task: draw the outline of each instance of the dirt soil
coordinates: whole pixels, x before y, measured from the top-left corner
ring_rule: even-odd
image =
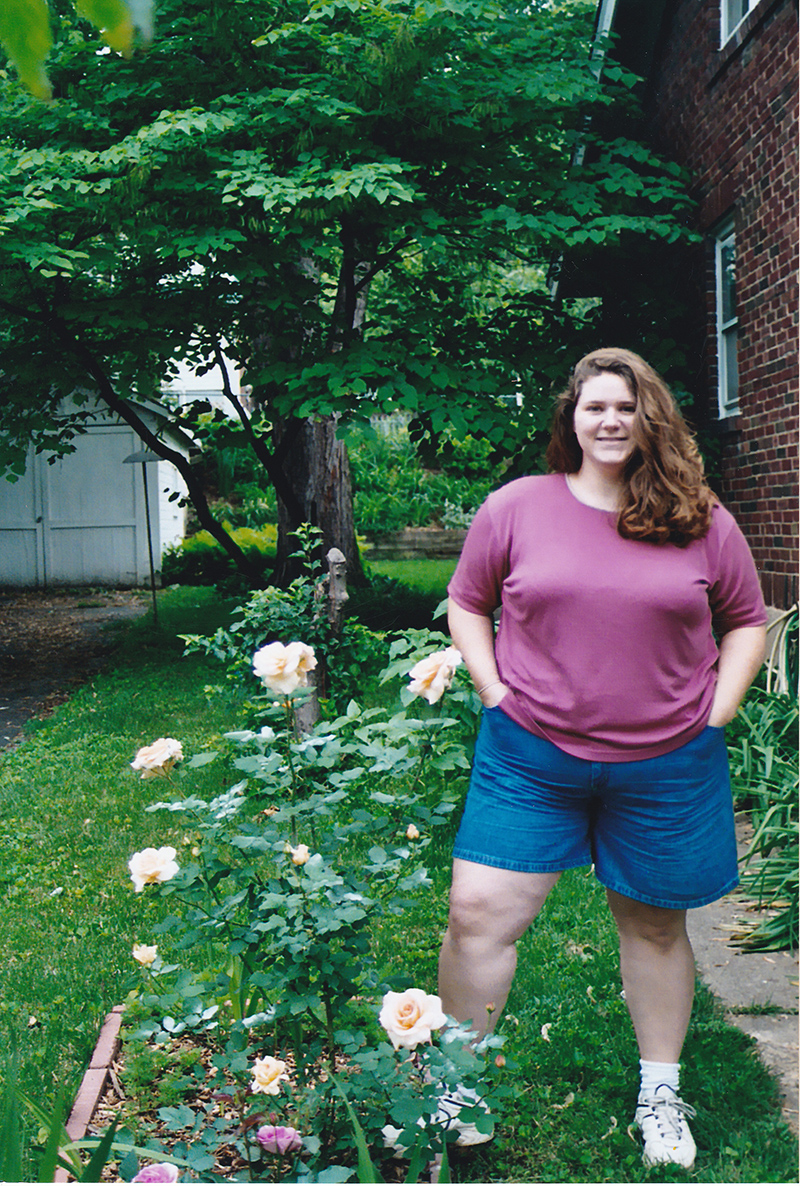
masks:
[[[31,719],[45,717],[103,668],[116,648],[118,633],[114,626],[142,615],[150,608],[149,594],[144,590],[101,590],[91,589],[46,591],[0,589],[0,750],[10,748],[21,742],[23,725]]]

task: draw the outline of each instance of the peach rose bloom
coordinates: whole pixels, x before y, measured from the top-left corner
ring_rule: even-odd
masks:
[[[291,856],[292,863],[298,866],[304,865],[310,859],[310,852],[308,848],[305,844],[299,844],[297,847],[287,846],[287,849]]]
[[[251,1070],[252,1078],[251,1088],[254,1093],[261,1093],[275,1095],[280,1093],[280,1081],[288,1078],[285,1073],[286,1063],[269,1055],[264,1058],[257,1058]]]
[[[312,647],[300,642],[290,642],[288,646],[276,641],[268,644],[258,650],[253,657],[253,670],[257,678],[271,691],[281,695],[288,695],[299,687],[308,686],[308,673],[317,666],[317,661]]]
[[[436,652],[419,661],[409,672],[410,680],[409,689],[412,693],[425,699],[431,704],[436,703],[451,685],[455,670],[462,661],[461,653],[454,647],[450,646],[443,651]]]
[[[166,846],[158,849],[150,847],[133,854],[128,863],[129,868],[136,892],[141,892],[146,884],[168,881],[175,876],[179,869],[179,865],[175,862],[176,850],[172,847]]]
[[[379,1018],[380,1023],[386,1031],[395,1049],[401,1046],[412,1050],[421,1042],[429,1042],[431,1038],[431,1031],[445,1025],[446,1019],[439,996],[425,994],[422,990],[411,988],[402,993],[390,992],[385,994]]]
[[[139,749],[131,766],[135,770],[142,770],[141,778],[163,777],[167,775],[177,761],[182,760],[183,754],[181,743],[175,739],[161,737],[150,745]]]
[[[132,954],[134,959],[143,966],[149,967],[153,964],[157,956],[157,946],[151,946],[140,944],[135,944],[132,950]]]

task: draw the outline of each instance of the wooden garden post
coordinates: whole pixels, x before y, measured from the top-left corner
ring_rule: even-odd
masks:
[[[315,617],[319,618],[324,612],[336,636],[341,633],[345,604],[348,599],[346,583],[347,562],[342,550],[333,546],[327,553],[328,572],[317,585],[315,592],[317,607]],[[308,734],[318,721],[320,715],[317,678],[318,668],[309,673],[308,685],[311,690],[309,696],[295,709],[295,725],[298,735]],[[327,600],[327,608],[322,607]]]

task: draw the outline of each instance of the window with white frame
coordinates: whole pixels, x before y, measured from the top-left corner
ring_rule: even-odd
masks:
[[[721,14],[721,45],[723,47],[751,10],[755,7],[759,0],[721,0],[720,8]]]
[[[715,238],[717,367],[719,415],[721,419],[730,417],[739,413],[737,352],[738,324],[736,301],[736,270],[734,226],[732,220],[719,229]]]

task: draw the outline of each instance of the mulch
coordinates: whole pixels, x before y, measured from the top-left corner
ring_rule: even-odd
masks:
[[[0,750],[12,748],[22,740],[24,725],[32,719],[45,717],[103,668],[117,647],[117,634],[112,625],[143,615],[149,607],[147,592],[140,590],[57,590],[53,591],[0,589]]]

